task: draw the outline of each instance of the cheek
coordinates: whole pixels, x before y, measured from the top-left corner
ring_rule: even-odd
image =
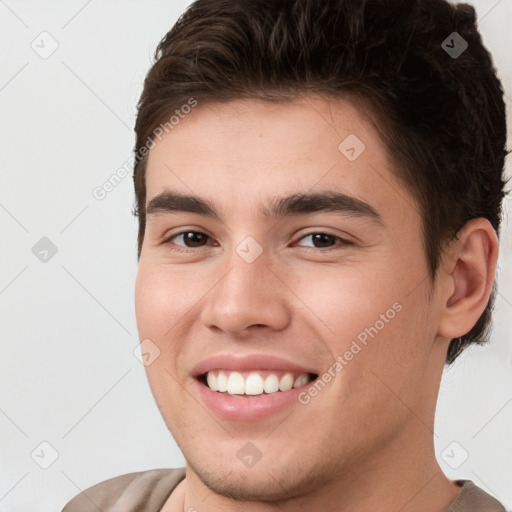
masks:
[[[396,284],[397,280],[392,277],[388,267],[376,264],[364,264],[355,262],[333,266],[311,265],[311,267],[288,275],[285,281],[298,298],[297,307],[306,311],[303,320],[308,318],[319,327],[333,346],[333,349],[342,350],[347,342],[380,320],[380,315],[391,309],[389,316],[396,316],[392,305],[401,299],[401,292]]]
[[[204,295],[202,281],[178,268],[171,269],[166,265],[144,261],[139,266],[135,287],[135,309],[138,334],[141,341],[148,339],[157,347],[158,355],[151,364],[145,366],[146,374],[158,402],[160,389],[173,389],[176,385],[176,379],[183,380],[183,358],[186,351],[186,341],[199,310],[194,306],[198,304],[198,299]],[[164,397],[159,405],[164,405]]]
[[[432,328],[425,312],[429,310],[428,301],[428,280],[418,283],[416,277],[401,269],[399,265],[388,259],[386,264],[354,267],[348,266],[307,273],[296,281],[296,293],[309,308],[305,312],[308,324],[317,326],[318,340],[324,342],[332,359],[341,357],[343,368],[338,372],[342,379],[335,379],[341,393],[356,390],[371,400],[371,396],[388,395],[385,384],[379,383],[378,376],[393,389],[400,388],[408,395],[407,386],[421,378],[432,339]]]
[[[141,265],[138,270],[135,287],[135,309],[138,332],[141,340],[148,338],[153,339],[158,329],[161,316],[158,309],[165,307],[165,303],[157,299],[160,295],[159,284],[155,278],[155,274],[148,271],[146,267]]]
[[[390,425],[396,420],[401,422],[409,411],[405,404],[412,406],[418,402],[425,372],[427,368],[432,340],[432,329],[429,325],[429,321],[423,311],[427,310],[427,304],[422,295],[425,290],[417,290],[417,295],[413,296],[391,294],[374,303],[370,314],[358,319],[359,325],[353,325],[355,334],[343,341],[343,358],[346,362],[342,373],[344,378],[339,383],[339,394],[354,407],[354,414],[369,418],[368,411]]]
[[[148,339],[158,347],[158,355],[151,363],[144,366],[147,378],[155,400],[166,422],[169,418],[180,417],[182,404],[176,397],[180,397],[180,387],[177,382],[181,345],[178,339],[180,335],[177,331],[181,325],[180,320],[183,316],[182,295],[176,289],[175,279],[169,278],[169,272],[159,265],[150,265],[145,262],[139,265],[135,287],[135,306],[137,326],[139,338],[143,343]]]
[[[140,339],[148,338],[159,340],[163,343],[166,338],[175,336],[177,330],[186,319],[186,313],[192,309],[194,297],[198,297],[194,291],[194,282],[180,275],[179,271],[173,270],[172,273],[162,265],[155,265],[143,263],[139,266],[135,288],[135,312]]]

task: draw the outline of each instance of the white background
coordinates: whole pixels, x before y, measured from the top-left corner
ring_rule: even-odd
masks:
[[[81,490],[104,479],[133,471],[185,465],[183,458],[169,434],[153,400],[143,368],[132,352],[138,343],[134,311],[137,223],[131,212],[134,202],[131,173],[102,201],[93,198],[92,190],[106,181],[132,155],[135,107],[156,45],[189,3],[185,1],[30,1],[0,0],[0,218],[1,234],[0,299],[1,356],[0,361],[0,512],[55,512]],[[435,445],[440,463],[450,478],[469,478],[512,508],[512,270],[510,265],[512,249],[511,200],[507,198],[501,240],[499,287],[492,344],[468,350],[444,376],[437,415]],[[512,101],[512,0],[476,0],[485,45],[491,50],[508,96],[509,132]],[[43,237],[48,237],[59,250],[46,264],[35,257],[31,248]],[[55,39],[59,48],[45,60],[31,48],[32,41],[42,46],[49,50]],[[39,443],[46,441],[59,455],[49,469],[43,469],[33,460],[50,461],[52,449]],[[464,449],[470,456],[455,470],[446,463],[462,457]]]

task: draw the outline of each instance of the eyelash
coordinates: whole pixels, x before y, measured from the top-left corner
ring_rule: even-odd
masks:
[[[191,233],[203,235],[210,239],[210,237],[203,232],[191,230],[187,230],[174,234],[163,241],[162,244],[172,246],[170,250],[178,252],[187,253],[195,252],[198,249],[202,249],[204,246],[193,248],[189,248],[177,245],[170,242],[175,238],[188,233]],[[353,242],[344,239],[331,233],[324,231],[313,231],[302,236],[298,240],[302,240],[307,237],[318,234],[325,235],[330,237],[342,243],[342,245],[353,245]],[[343,248],[339,246],[337,247],[318,248],[316,247],[301,247],[307,251],[314,251],[327,252]]]

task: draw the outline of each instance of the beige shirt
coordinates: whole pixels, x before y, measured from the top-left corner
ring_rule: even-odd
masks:
[[[185,478],[185,468],[177,468],[175,469],[158,469],[126,474],[103,481],[87,489],[73,498],[64,508],[61,512],[96,512],[100,510],[104,512],[159,512],[178,483]],[[458,496],[445,512],[507,512],[500,503],[469,480],[458,480],[457,484],[462,488]]]

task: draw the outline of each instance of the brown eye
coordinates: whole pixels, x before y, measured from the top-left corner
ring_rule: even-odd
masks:
[[[194,248],[204,246],[203,242],[207,242],[209,238],[206,234],[200,232],[192,231],[185,231],[174,235],[168,239],[167,239],[165,243],[175,243],[174,241],[182,237],[183,243],[184,244],[178,243],[174,245],[183,246],[189,248]]]
[[[304,247],[321,248],[329,248],[335,245],[338,240],[344,243],[350,243],[343,240],[339,237],[328,233],[318,232],[313,232],[315,233],[310,233],[300,238],[301,241],[307,238],[311,238],[312,245],[307,245]]]

